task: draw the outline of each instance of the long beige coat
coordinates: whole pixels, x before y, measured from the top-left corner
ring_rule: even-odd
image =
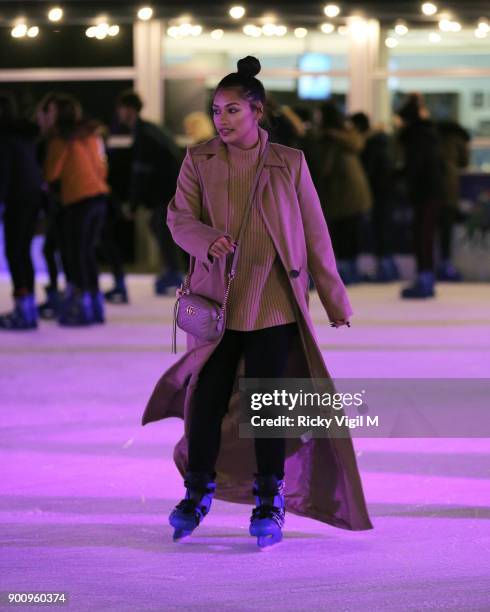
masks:
[[[322,357],[308,309],[308,271],[312,274],[320,299],[331,321],[350,317],[351,309],[345,289],[338,275],[326,222],[302,152],[277,144],[270,144],[258,188],[258,200],[264,221],[289,278],[294,297],[300,334],[291,355],[286,376],[300,378],[328,378],[329,374]],[[228,166],[225,146],[218,137],[189,150],[181,168],[176,195],[169,205],[167,222],[176,243],[196,259],[195,271],[191,278],[191,290],[220,302],[223,296],[228,263],[224,258],[209,260],[208,249],[217,238],[226,234],[226,212],[228,204]],[[351,438],[312,438],[304,443],[298,439],[287,439],[285,473],[287,510],[346,529],[359,530],[372,528],[366,508]],[[186,353],[164,373],[154,389],[143,416],[143,424],[173,416],[184,417],[186,435],[199,372],[220,342],[201,342],[188,335]],[[228,501],[252,503],[252,475],[256,471],[252,440],[238,437],[238,378],[244,373],[243,358],[239,365],[228,413],[223,420],[221,449],[217,464],[217,497]],[[185,434],[174,449],[174,460],[183,475],[187,464],[187,442]],[[202,195],[196,168],[201,178]]]

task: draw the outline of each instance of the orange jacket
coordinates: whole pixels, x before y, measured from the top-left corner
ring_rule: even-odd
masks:
[[[69,205],[84,199],[109,192],[109,187],[106,181],[107,173],[107,165],[103,151],[103,143],[101,137],[95,134],[91,134],[82,137],[66,140],[56,137],[50,140],[48,147],[44,170],[45,180],[49,183],[60,180],[61,192],[61,200],[64,205]]]

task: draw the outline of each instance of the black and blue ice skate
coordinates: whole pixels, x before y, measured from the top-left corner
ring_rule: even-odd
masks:
[[[184,483],[187,490],[185,498],[180,501],[171,513],[169,517],[169,523],[174,529],[173,540],[178,541],[190,535],[208,513],[210,509],[216,486],[214,481],[214,477],[207,473],[187,472],[185,476]]]
[[[252,512],[251,521],[249,531],[250,535],[257,537],[257,544],[260,549],[266,549],[282,540],[282,530],[285,520],[284,495],[284,480],[279,480],[275,475],[256,475],[253,491],[256,498],[256,506]]]

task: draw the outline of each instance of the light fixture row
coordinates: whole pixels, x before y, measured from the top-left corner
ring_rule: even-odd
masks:
[[[85,33],[88,38],[95,38],[99,40],[102,40],[109,36],[110,37],[114,37],[118,35],[120,31],[119,26],[115,24],[111,25],[106,22],[102,22],[86,29]]]
[[[430,17],[437,15],[439,31],[446,33],[462,31],[462,25],[447,12],[439,12],[438,6],[432,2],[423,2],[420,9],[424,15]],[[245,25],[242,30],[246,35],[257,38],[263,35],[268,37],[283,36],[289,31],[285,25],[275,23],[274,16],[268,22],[260,26],[250,23]],[[179,39],[191,36],[197,37],[202,34],[202,26],[185,22],[168,28],[167,33],[172,38]],[[87,28],[86,35],[90,38],[104,39],[108,36],[116,36],[119,32],[119,26],[104,22]],[[39,27],[35,26],[28,27],[24,22],[16,24],[11,31],[13,38],[36,37],[39,33]],[[341,35],[349,34],[349,25],[336,26],[328,21],[320,24],[321,31],[325,34],[330,34],[336,31]],[[487,37],[490,33],[490,25],[487,18],[481,17],[474,32],[475,37],[482,39]],[[337,4],[330,3],[324,6],[323,13],[330,19],[335,19],[340,14],[341,10]],[[153,9],[149,6],[143,6],[137,10],[137,18],[142,21],[149,21],[153,16]],[[229,8],[229,14],[232,19],[240,21],[246,14],[245,7],[237,5]],[[48,19],[52,22],[58,22],[62,20],[64,12],[60,6],[54,6],[48,12]],[[409,31],[408,24],[402,20],[398,20],[394,27],[396,36],[401,37],[406,35]],[[308,30],[302,27],[296,27],[293,34],[298,38],[303,38],[307,36]],[[385,41],[386,46],[394,48],[400,43],[395,36],[389,36]],[[210,37],[216,40],[221,39],[225,33],[222,29],[211,30]],[[436,32],[430,32],[428,37],[431,42],[441,42],[441,35]]]
[[[48,17],[49,21],[54,22],[58,22],[62,20],[64,13],[63,9],[59,6],[51,8],[48,12]],[[150,6],[145,6],[140,8],[137,12],[137,18],[143,21],[146,21],[152,18],[153,14],[153,10]]]

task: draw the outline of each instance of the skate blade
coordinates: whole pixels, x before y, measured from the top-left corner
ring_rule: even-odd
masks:
[[[282,540],[282,535],[268,534],[270,535],[263,535],[257,537],[257,544],[260,550],[265,551],[270,550],[272,546],[281,542]]]
[[[181,541],[191,535],[192,531],[192,530],[179,529],[175,529],[173,535],[173,542],[177,542]]]

